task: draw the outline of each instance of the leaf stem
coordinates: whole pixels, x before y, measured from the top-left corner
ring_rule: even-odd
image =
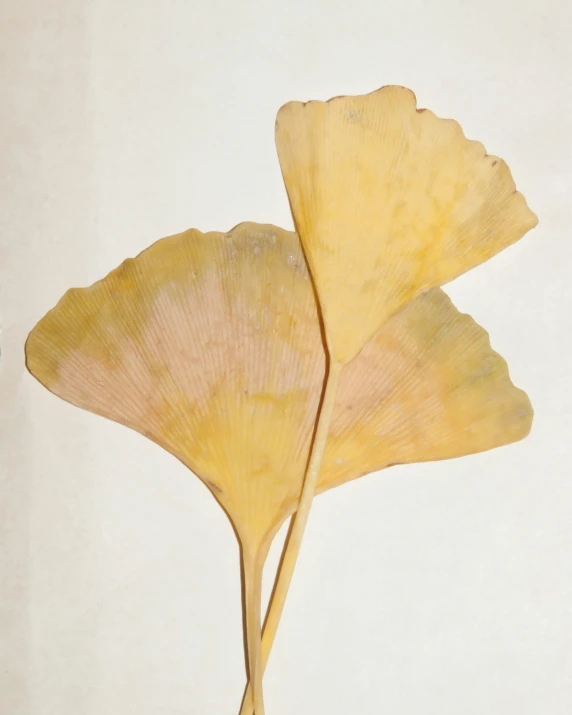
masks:
[[[262,576],[264,557],[257,551],[244,551],[243,556],[245,588],[246,631],[247,635],[248,665],[250,681],[253,685],[253,697],[251,697],[251,711],[253,703],[255,715],[264,715],[264,707],[262,681],[263,669],[261,665],[261,600]]]
[[[324,395],[319,414],[315,436],[297,511],[293,516],[293,523],[285,548],[272,599],[268,610],[260,652],[260,673],[264,672],[283,610],[303,538],[316,488],[326,445],[334,408],[342,365],[331,360],[329,366]],[[253,709],[252,685],[248,683],[244,698],[240,715],[252,715]],[[254,705],[256,705],[256,683],[254,683]],[[255,706],[255,714],[260,714]]]

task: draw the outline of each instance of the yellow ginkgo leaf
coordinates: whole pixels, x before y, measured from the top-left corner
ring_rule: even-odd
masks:
[[[383,469],[391,465],[453,458],[487,450],[523,439],[530,431],[533,413],[527,394],[512,385],[505,360],[491,349],[487,333],[469,316],[458,312],[442,290],[432,289],[405,306],[384,324],[357,357],[345,367],[341,375],[316,493],[321,492],[366,474]],[[261,655],[261,668],[265,667],[279,623],[291,574],[281,570],[265,626]],[[248,688],[240,715],[252,715],[251,693]],[[293,512],[298,506],[294,502],[290,508]]]
[[[299,495],[323,383],[325,360],[314,296],[297,235],[274,227],[243,223],[228,234],[191,231],[161,240],[89,288],[69,291],[32,331],[27,343],[27,363],[31,372],[53,392],[72,403],[138,430],[178,457],[202,479],[226,511],[240,538],[244,563],[249,668],[257,715],[263,715],[261,676],[257,675],[260,650],[260,595],[262,568],[274,526],[284,519]]]
[[[276,126],[276,140],[280,162],[295,222],[315,281],[333,360],[344,364],[354,357],[374,333],[400,307],[428,288],[442,285],[489,258],[523,236],[537,221],[521,194],[517,192],[508,167],[500,158],[487,155],[481,143],[467,140],[457,122],[438,118],[429,110],[417,110],[414,93],[402,87],[389,86],[365,96],[337,97],[328,102],[288,103],[279,110]]]
[[[230,516],[244,546],[255,551],[271,531],[285,502],[294,502],[298,495],[322,389],[325,361],[315,301],[297,235],[272,226],[242,224],[227,234],[192,231],[160,240],[89,288],[70,290],[33,330],[27,342],[28,369],[48,388],[69,402],[140,431],[175,455],[204,481]]]
[[[314,495],[318,485],[342,367],[356,356],[377,331],[402,307],[426,291],[446,283],[520,238],[538,221],[516,189],[507,166],[499,158],[488,156],[481,144],[466,140],[457,122],[440,119],[427,110],[417,110],[414,94],[403,87],[386,87],[367,96],[337,97],[328,102],[288,103],[279,110],[276,123],[276,144],[291,208],[318,295],[328,353],[328,375],[298,509],[283,558],[274,598],[283,601],[294,569]]]
[[[533,413],[527,394],[512,384],[506,363],[491,347],[487,333],[469,316],[458,311],[442,290],[433,289],[405,306],[386,323],[342,374],[318,486],[319,492],[389,465],[454,458],[487,450],[523,439],[530,431]]]

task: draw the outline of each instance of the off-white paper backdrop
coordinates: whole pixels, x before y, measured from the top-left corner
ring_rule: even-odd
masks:
[[[572,710],[571,264],[572,188],[571,4],[565,0],[320,1],[252,2],[173,0],[2,0],[0,231],[0,399],[1,715],[235,715],[244,685],[238,551],[230,526],[204,487],[172,457],[125,428],[73,408],[47,392],[23,370],[23,344],[28,330],[70,285],[87,285],[158,238],[187,228],[226,230],[244,219],[292,226],[273,143],[274,116],[282,102],[370,91],[386,83],[401,83],[416,90],[420,105],[460,120],[467,134],[507,160],[519,186],[540,218],[540,226],[514,247],[449,287],[452,298],[490,331],[493,344],[508,360],[514,381],[529,392],[537,414],[532,434],[525,442],[487,454],[444,463],[396,468],[341,488],[317,500],[266,681],[268,715],[484,715],[568,715]]]

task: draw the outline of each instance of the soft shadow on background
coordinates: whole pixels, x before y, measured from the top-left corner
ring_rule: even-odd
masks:
[[[489,330],[493,346],[508,360],[514,382],[529,393],[537,414],[531,436],[523,443],[458,461],[394,468],[347,485],[317,499],[266,679],[267,711],[273,715],[390,712],[394,715],[566,715],[572,711],[572,489],[571,338],[572,112],[572,6],[565,1],[487,0],[480,3],[320,0],[287,2],[52,0],[5,1],[1,7],[0,236],[0,715],[223,715],[237,712],[244,686],[238,546],[227,519],[206,490],[179,462],[137,434],[59,401],[24,372],[23,347],[27,332],[71,285],[87,285],[158,238],[188,228],[224,231],[245,220],[293,226],[274,148],[274,117],[283,102],[366,92],[392,82],[413,88],[421,105],[460,121],[466,133],[506,160],[541,225],[518,244],[446,288],[458,306]],[[280,553],[275,547],[267,564],[270,576]]]

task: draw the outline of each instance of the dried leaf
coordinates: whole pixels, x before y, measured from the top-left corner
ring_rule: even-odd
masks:
[[[442,290],[433,289],[405,306],[388,321],[343,372],[318,487],[319,492],[388,465],[454,458],[487,450],[523,439],[530,431],[533,413],[527,394],[512,385],[505,360],[491,349],[487,333],[470,316],[458,312]]]
[[[353,358],[378,329],[398,309],[427,289],[442,285],[489,258],[523,236],[538,220],[517,191],[508,168],[502,159],[487,155],[481,143],[467,140],[457,122],[438,118],[429,110],[417,110],[414,93],[402,87],[389,86],[365,96],[334,98],[328,102],[288,103],[277,113],[276,140],[281,166],[296,225],[315,281],[333,359],[344,364]]]

